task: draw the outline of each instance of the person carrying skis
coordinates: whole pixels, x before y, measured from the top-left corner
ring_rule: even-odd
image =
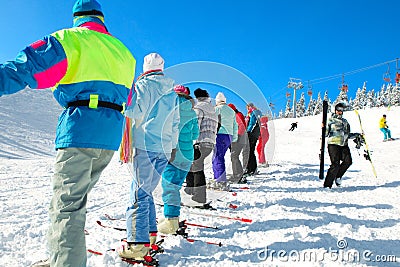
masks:
[[[294,131],[295,127],[296,129],[297,127],[298,122],[295,122],[291,123],[291,129],[290,127],[289,131]]]
[[[384,142],[387,141],[394,140],[391,136],[391,131],[389,130],[389,126],[387,124],[386,117],[385,113],[380,120],[379,123],[379,127],[381,132],[383,132],[384,136]]]
[[[50,223],[49,240],[50,260],[40,262],[42,266],[85,267],[87,260],[84,232],[88,194],[98,181],[102,172],[111,160],[121,141],[124,103],[133,85],[136,61],[126,46],[120,41],[109,33],[104,23],[104,16],[99,2],[95,0],[77,0],[73,7],[73,27],[57,31],[33,43],[20,52],[15,60],[0,65],[0,95],[15,93],[27,87],[39,89],[52,88],[54,97],[64,109],[59,117],[55,140],[56,156],[52,185],[53,195],[49,207]]]
[[[263,167],[268,167],[268,164],[265,157],[265,146],[269,139],[268,122],[268,118],[266,115],[261,117],[260,122],[260,135],[258,141],[257,148],[258,156],[258,160],[259,164]]]
[[[350,125],[347,120],[343,117],[343,113],[345,106],[342,102],[335,105],[334,113],[327,122],[326,132],[328,147],[328,153],[330,158],[331,164],[324,181],[324,188],[331,188],[334,181],[338,187],[340,186],[342,177],[352,163],[352,159],[350,150],[348,144],[348,139],[356,137],[359,133],[350,133]]]
[[[204,171],[204,160],[210,155],[214,148],[216,141],[218,123],[218,119],[207,90],[199,88],[194,91],[197,102],[194,107],[195,113],[196,111],[200,133],[194,145],[198,153],[198,158],[194,160],[186,179],[186,187],[184,190],[187,194],[192,195],[191,200],[198,203],[198,206],[204,206],[207,200],[206,191],[206,179]]]
[[[189,95],[189,91],[182,85],[175,85],[174,90],[178,96],[180,121],[179,124],[179,133],[178,142],[176,150],[176,155],[173,161],[170,161],[162,174],[162,180],[161,184],[163,189],[162,196],[164,204],[164,220],[159,220],[158,227],[158,232],[166,234],[175,234],[179,227],[179,220],[181,200],[180,195],[180,190],[183,183],[192,164],[194,157],[193,141],[197,139],[199,135],[199,130],[197,116],[192,107],[191,97]]]
[[[260,135],[260,120],[262,115],[261,111],[256,108],[253,103],[248,103],[246,107],[248,112],[246,118],[247,126],[246,130],[249,138],[249,144],[250,150],[249,155],[249,159],[246,172],[244,174],[245,176],[249,176],[254,175],[257,169],[257,159],[255,154],[255,150],[258,139]]]
[[[231,103],[227,105],[234,110],[236,114],[236,121],[238,125],[238,137],[236,142],[231,142],[231,159],[233,175],[233,181],[239,183],[246,183],[245,179],[242,179],[244,171],[243,166],[247,166],[248,159],[243,159],[243,165],[240,160],[239,156],[243,150],[249,150],[249,145],[248,138],[246,130],[245,116],[238,110],[234,104]],[[243,153],[244,155],[249,153]]]
[[[215,99],[216,101],[215,111],[219,119],[220,127],[217,134],[215,150],[214,151],[212,162],[214,177],[213,185],[210,186],[217,190],[229,191],[229,186],[226,175],[225,156],[228,149],[232,142],[236,142],[238,137],[238,125],[236,121],[236,114],[231,108],[227,106],[226,102],[226,98],[222,92],[218,92]]]
[[[135,92],[132,97],[134,103],[126,110],[126,116],[133,118],[132,135],[132,146],[134,151],[133,162],[133,178],[130,189],[130,202],[126,212],[127,239],[121,245],[118,252],[120,257],[141,260],[148,254],[150,244],[156,241],[157,235],[156,211],[152,194],[159,182],[162,174],[168,162],[174,161],[178,139],[179,125],[179,110],[177,96],[173,89],[174,80],[164,76],[164,60],[158,53],[150,53],[144,57],[143,72],[138,78],[135,85]]]

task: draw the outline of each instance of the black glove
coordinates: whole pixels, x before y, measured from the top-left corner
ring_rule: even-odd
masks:
[[[196,160],[200,158],[201,156],[200,146],[199,144],[195,144],[193,145],[194,151],[194,160]]]
[[[355,136],[355,137],[353,141],[356,143],[356,148],[359,149],[360,149],[360,148],[364,143],[365,145],[365,141],[363,135],[359,133],[352,134]]]

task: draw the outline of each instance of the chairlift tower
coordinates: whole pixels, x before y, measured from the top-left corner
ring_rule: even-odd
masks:
[[[294,78],[290,78],[287,87],[289,88],[293,88],[293,118],[296,118],[296,107],[296,91],[303,88],[304,86],[301,81],[301,79]]]

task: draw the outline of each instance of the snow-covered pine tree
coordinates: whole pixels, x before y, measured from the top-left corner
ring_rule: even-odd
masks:
[[[311,115],[316,115],[321,113],[322,111],[322,109],[323,101],[321,97],[321,93],[319,92],[318,91],[318,96],[314,107],[313,114]]]
[[[310,97],[310,99],[309,103],[307,107],[306,114],[306,116],[310,116],[314,114],[314,110],[316,105],[316,100],[312,99],[312,97]]]
[[[362,88],[358,88],[352,105],[353,109],[362,109],[363,107],[361,103]]]
[[[371,108],[376,106],[376,99],[374,89],[373,89],[367,93],[366,102],[366,106],[367,108]]]
[[[389,106],[390,104],[390,87],[387,85],[383,85],[382,96],[383,101],[384,99],[384,106]]]
[[[291,111],[290,99],[287,100],[286,108],[284,114],[284,118],[292,118],[293,116],[292,109]]]
[[[363,86],[360,93],[360,108],[364,108],[366,106],[367,94],[366,82],[364,82]]]
[[[378,107],[382,107],[387,105],[385,103],[387,102],[385,98],[385,84],[383,84],[380,91],[377,93],[376,106]]]
[[[337,98],[334,102],[334,104],[341,103],[347,104],[345,105],[348,106],[349,104],[347,92],[343,90],[340,90],[340,92]]]
[[[398,83],[396,84],[394,84],[393,89],[393,95],[392,95],[394,98],[395,99],[394,104],[396,106],[400,106],[400,84]]]
[[[354,100],[350,97],[349,100],[349,108],[350,110],[354,110],[353,105]]]
[[[389,84],[388,83],[387,88],[389,99],[389,105],[391,106],[395,106],[399,104],[398,94],[397,89],[393,84]]]
[[[358,88],[354,99],[348,99],[348,93],[341,91],[336,100],[332,103],[328,96],[328,92],[326,90],[323,99],[328,101],[329,108],[331,111],[331,105],[339,102],[343,102],[347,104],[347,110],[360,109],[367,107],[400,106],[400,84],[383,84],[379,92],[375,93],[375,90],[367,91],[366,82],[364,82],[362,88]],[[302,111],[304,92],[302,95],[298,103],[296,112],[298,117],[321,114],[322,110],[322,102],[321,93],[319,92],[316,100],[310,98],[310,101],[306,111]],[[289,118],[293,117],[290,103],[290,99],[288,99],[285,112],[281,111],[279,113],[279,118]]]
[[[306,115],[305,113],[306,109],[305,104],[305,96],[304,92],[302,92],[299,100],[296,105],[296,116],[298,117],[302,117]]]

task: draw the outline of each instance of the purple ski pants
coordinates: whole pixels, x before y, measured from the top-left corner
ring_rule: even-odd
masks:
[[[225,159],[225,155],[228,149],[231,144],[232,138],[232,136],[228,134],[217,134],[216,141],[215,149],[214,151],[212,163],[213,168],[214,178],[218,182],[225,182],[227,181],[226,174]]]

